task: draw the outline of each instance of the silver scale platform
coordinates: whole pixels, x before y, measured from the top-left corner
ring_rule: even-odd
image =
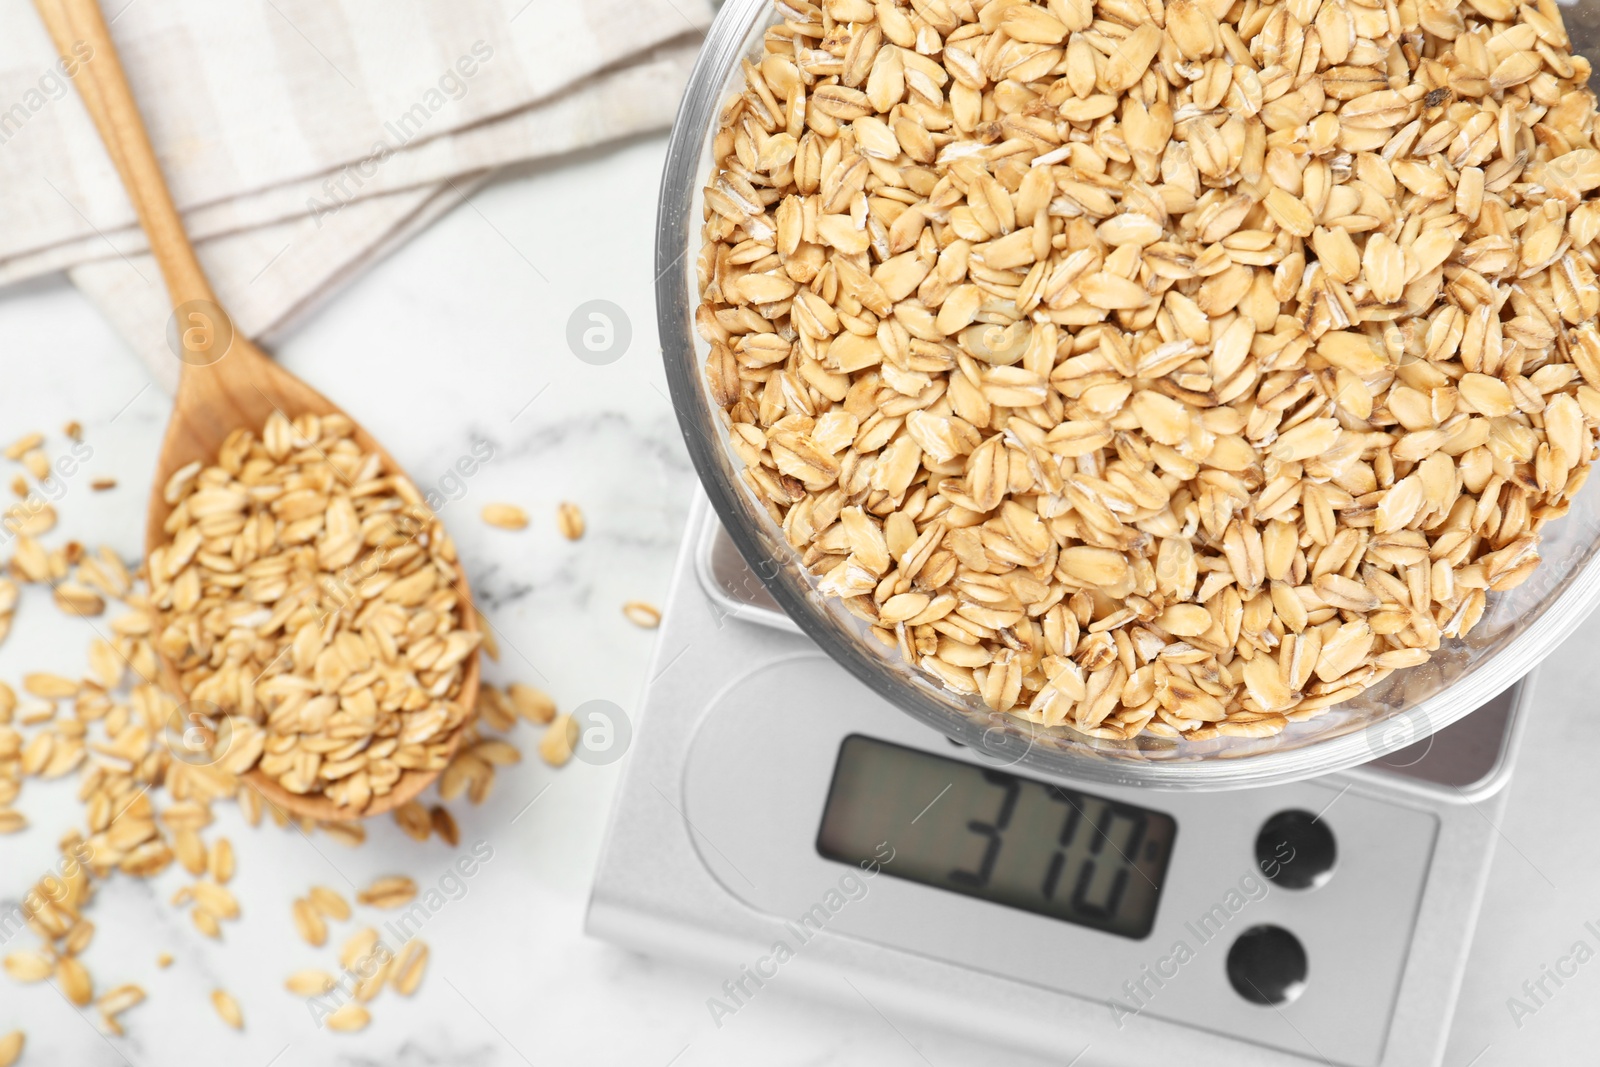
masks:
[[[587,927],[592,934],[638,950],[705,964],[708,1014],[731,1026],[744,1004],[780,988],[860,1007],[863,996],[888,1018],[937,1028],[1066,1063],[1086,1048],[1078,1067],[1163,1064],[1240,1067],[1324,1062],[1355,1067],[1428,1067],[1441,1058],[1493,851],[1531,677],[1436,736],[1356,770],[1285,786],[1219,793],[1182,793],[1049,782],[1006,771],[990,757],[955,745],[876,697],[814,647],[775,606],[699,497],[694,507],[591,898]],[[1142,851],[1159,902],[1119,933],[908,878],[910,855],[867,871],[824,855],[819,836],[844,743],[853,736],[852,750],[954,781],[1020,779],[1024,798],[1051,792],[1101,812],[1142,809],[1151,826],[1177,825],[1168,844],[1153,830]],[[926,802],[919,793],[828,812],[831,839]],[[1258,867],[1258,837],[1297,845],[1280,881],[1269,881]]]

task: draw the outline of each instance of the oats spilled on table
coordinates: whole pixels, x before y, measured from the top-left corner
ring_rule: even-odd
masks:
[[[642,601],[629,601],[623,604],[622,610],[625,617],[636,626],[643,629],[655,629],[659,627],[662,617],[661,611],[652,604]]]
[[[216,989],[211,993],[211,1001],[217,1013],[227,1025],[236,1030],[242,1030],[244,1026],[243,1014],[236,1000],[224,990]]]
[[[577,504],[569,502],[560,502],[557,511],[557,518],[558,528],[564,538],[571,541],[582,539],[586,529],[586,522],[584,514]]]
[[[1491,592],[1515,587],[1538,564],[1541,527],[1564,513],[1589,472],[1600,409],[1596,100],[1552,1],[1195,0],[916,0],[778,0],[776,21],[719,121],[698,266],[707,381],[752,489],[821,585],[911,663],[994,709],[1103,738],[1268,736],[1356,695],[1473,629]]]
[[[189,910],[192,922],[206,937],[221,938],[224,924],[245,918],[233,889],[239,863],[231,839],[209,833],[213,803],[236,798],[249,825],[258,826],[264,815],[305,835],[318,831],[352,848],[365,840],[363,825],[292,818],[233,772],[190,748],[178,701],[155,683],[159,665],[152,643],[163,632],[143,574],[133,574],[109,547],[92,552],[73,539],[53,548],[19,528],[0,585],[0,642],[20,604],[23,585],[50,586],[57,609],[75,616],[107,614],[87,648],[87,670],[78,678],[36,670],[21,677],[22,700],[12,685],[0,680],[0,835],[30,830],[26,818],[12,807],[28,779],[57,779],[77,773],[85,827],[58,836],[60,860],[21,897],[20,914],[39,942],[36,948],[8,945],[0,971],[17,983],[55,982],[73,1004],[98,1007],[100,1028],[112,1035],[124,1034],[123,1016],[145,1002],[145,990],[126,983],[100,993],[85,958],[97,934],[88,912],[101,885],[116,874],[153,879],[177,863],[197,880],[178,889],[170,903]],[[513,745],[484,732],[512,730],[520,715],[539,725],[555,716],[554,700],[536,689],[514,683],[511,695],[484,684],[441,784],[479,804],[491,794],[496,770],[521,759]],[[292,908],[292,924],[313,946],[327,943],[330,923],[351,920],[352,906],[334,890],[317,885]],[[359,988],[368,1002],[381,990],[384,975],[399,994],[410,996],[421,986],[429,952],[415,939]],[[412,801],[393,811],[395,822],[418,842],[435,835],[455,848],[461,831],[447,808]],[[366,1007],[352,1003],[328,1020],[329,1029],[350,1032],[364,1028],[372,1018]],[[243,1026],[243,1010],[228,993],[218,990],[212,1003],[228,1025]],[[18,1031],[0,1035],[0,1067],[19,1060],[25,1037]],[[409,880],[397,875],[376,886],[385,901],[404,898]],[[48,447],[43,434],[30,434],[8,451],[18,458]],[[74,587],[95,595],[83,605],[59,592]],[[155,961],[161,969],[173,965],[173,954],[163,951]],[[315,984],[297,974],[290,990]],[[485,641],[476,652],[494,658],[494,647]],[[363,586],[374,594],[390,586]]]
[[[481,511],[481,517],[486,524],[498,528],[509,530],[523,530],[529,525],[529,517],[524,509],[516,505],[505,503],[491,503],[484,506]]]

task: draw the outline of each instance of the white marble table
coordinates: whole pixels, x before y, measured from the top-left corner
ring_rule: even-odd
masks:
[[[665,393],[654,324],[650,239],[663,137],[594,153],[492,186],[366,277],[276,347],[287,365],[354,412],[422,482],[437,481],[479,439],[496,451],[445,513],[504,649],[491,678],[538,683],[568,707],[596,697],[635,707],[652,639],[620,616],[626,599],[661,600],[694,480]],[[456,804],[464,845],[483,840],[494,856],[422,930],[434,956],[423,990],[409,1002],[386,992],[373,1004],[374,1024],[358,1036],[321,1031],[281,982],[292,970],[331,961],[294,937],[288,902],[316,882],[341,889],[396,871],[435,884],[456,854],[436,840],[418,847],[381,819],[361,850],[269,828],[251,832],[230,809],[219,820],[238,848],[243,916],[218,944],[201,937],[166,899],[186,877],[175,869],[151,885],[118,878],[94,902],[99,934],[86,959],[101,983],[140,982],[151,998],[126,1016],[128,1037],[108,1041],[48,985],[22,987],[0,978],[0,1034],[20,1024],[30,1034],[26,1064],[277,1067],[565,1064],[891,1064],[997,1062],[992,1052],[874,1015],[819,1007],[778,986],[717,1030],[704,1007],[715,978],[588,940],[580,927],[618,765],[551,770],[534,758],[503,772],[487,805]],[[1596,1028],[1600,962],[1589,962],[1518,1030],[1504,1002],[1585,937],[1584,920],[1600,920],[1600,863],[1590,816],[1600,798],[1592,754],[1600,745],[1590,638],[1577,637],[1552,659],[1544,678],[1446,1064],[1575,1063]],[[93,494],[79,478],[58,506],[64,521],[53,537],[106,543],[137,557],[150,467],[169,403],[76,292],[55,282],[0,293],[0,439],[81,421],[94,452],[88,474],[116,476],[119,489]],[[37,829],[0,842],[0,903],[14,897],[48,867],[56,835],[78,816],[69,783],[29,784],[21,802]],[[0,676],[15,683],[26,669],[81,672],[88,630],[34,595],[0,654]],[[632,320],[632,346],[616,363],[595,367],[576,359],[564,339],[572,310],[594,298],[618,303]],[[484,502],[520,502],[536,519],[519,535],[488,529],[476,517]],[[557,536],[552,511],[565,498],[582,504],[590,532],[575,545]],[[243,1034],[225,1029],[207,1002],[216,985],[236,995],[248,1020]],[[537,735],[525,729],[516,737],[531,754]],[[162,950],[178,958],[168,971],[155,966]]]

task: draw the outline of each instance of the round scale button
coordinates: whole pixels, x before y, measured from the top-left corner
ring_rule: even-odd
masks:
[[[1308,970],[1307,956],[1301,942],[1286,929],[1273,925],[1258,925],[1243,932],[1230,948],[1226,963],[1227,976],[1235,991],[1249,1002],[1267,1007],[1290,1003],[1304,991]]]
[[[1257,865],[1268,879],[1282,888],[1299,890],[1321,886],[1331,877],[1337,861],[1337,845],[1331,829],[1318,816],[1303,810],[1286,810],[1273,815],[1263,826],[1255,842]]]

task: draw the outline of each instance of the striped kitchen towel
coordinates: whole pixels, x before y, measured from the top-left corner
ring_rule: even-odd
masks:
[[[247,334],[268,340],[328,293],[467,196],[500,166],[565,152],[669,124],[712,8],[709,0],[159,0],[101,0],[132,85],[180,210],[221,299]],[[178,367],[165,346],[169,306],[130,205],[72,84],[87,45],[59,57],[29,3],[0,4],[0,222],[0,286],[65,269],[168,388]]]

